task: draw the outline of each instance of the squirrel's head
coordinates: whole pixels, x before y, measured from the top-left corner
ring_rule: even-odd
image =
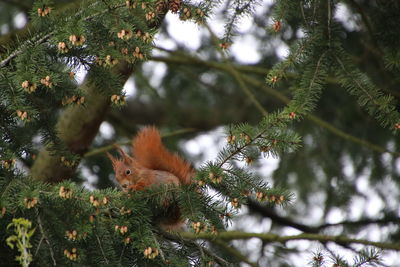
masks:
[[[108,158],[111,160],[115,174],[116,179],[119,184],[124,191],[127,191],[129,186],[130,185],[134,184],[135,180],[135,177],[137,177],[137,164],[134,159],[127,154],[118,146],[116,146],[117,149],[121,157],[117,158],[108,153],[107,154]]]

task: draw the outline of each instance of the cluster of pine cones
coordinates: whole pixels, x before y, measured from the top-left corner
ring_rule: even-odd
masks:
[[[156,5],[156,11],[160,13],[163,13],[169,10],[173,13],[177,13],[181,7],[182,3],[182,0],[159,0]]]

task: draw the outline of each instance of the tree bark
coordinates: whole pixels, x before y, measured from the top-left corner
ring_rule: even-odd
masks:
[[[110,105],[110,97],[105,95],[101,94],[99,88],[95,88],[92,84],[88,82],[88,77],[82,85],[82,89],[86,94],[84,106],[76,105],[66,108],[61,114],[56,127],[59,137],[73,154],[83,155],[87,151],[98,131],[100,125],[103,121]],[[31,169],[31,176],[35,179],[41,180],[47,182],[57,182],[70,178],[75,172],[77,164],[70,167],[63,163],[59,155],[54,155],[49,151],[47,147],[44,147],[37,157]],[[123,77],[126,82],[133,70],[125,63],[121,63],[114,70]]]

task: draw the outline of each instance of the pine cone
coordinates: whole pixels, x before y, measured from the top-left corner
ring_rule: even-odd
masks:
[[[158,0],[156,4],[156,12],[159,13],[165,13],[167,11],[168,7],[168,1],[166,0]]]
[[[177,13],[181,7],[182,3],[182,1],[180,0],[170,0],[169,3],[169,11],[170,9],[172,13]]]

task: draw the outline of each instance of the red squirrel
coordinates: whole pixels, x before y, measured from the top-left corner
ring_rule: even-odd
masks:
[[[150,187],[164,184],[187,185],[191,183],[195,172],[190,163],[179,156],[169,151],[162,143],[159,131],[154,127],[145,127],[132,139],[132,148],[133,156],[130,156],[119,147],[117,148],[121,156],[120,160],[107,153],[107,154],[112,163],[116,179],[125,192],[143,190]],[[165,229],[176,229],[182,226],[183,222],[179,210],[176,206],[167,217],[163,221],[161,226]]]

